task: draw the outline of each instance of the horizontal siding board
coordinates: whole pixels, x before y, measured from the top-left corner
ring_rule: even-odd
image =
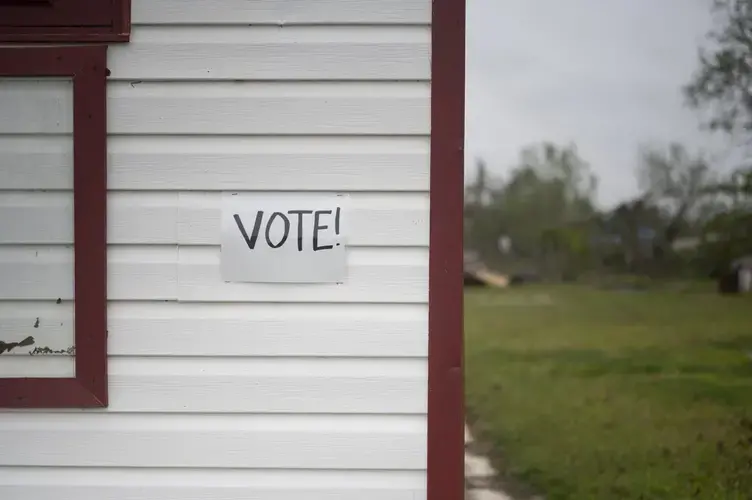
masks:
[[[412,43],[431,44],[431,27],[427,25],[328,25],[324,26],[308,25],[286,26],[264,25],[213,25],[209,23],[165,26],[161,25],[143,25],[132,35],[130,43],[145,44],[168,42],[173,41],[177,44],[188,43],[227,44],[241,43],[246,44],[291,44],[300,45],[308,43],[321,44],[333,44],[346,43],[350,44],[371,43]]]
[[[347,356],[380,357],[425,356],[427,348],[427,309],[425,305],[337,304],[258,304],[244,306],[244,315],[238,315],[236,306],[226,304],[185,304],[175,303],[149,307],[140,307],[136,304],[113,304],[109,310],[110,354],[131,355],[316,356]]]
[[[0,191],[0,244],[46,243],[73,244],[73,203],[74,199],[72,191],[51,193],[39,191],[29,192],[6,192]]]
[[[340,357],[424,357],[427,353],[427,310],[425,305],[367,304],[253,304],[243,306],[244,313],[240,316],[234,304],[187,304],[172,302],[145,303],[111,302],[108,307],[108,352],[110,356],[171,356]],[[0,340],[18,341],[30,335],[34,337],[37,346],[47,346],[55,350],[65,349],[73,343],[73,306],[71,302],[49,303],[0,303]],[[15,349],[10,355],[25,356],[33,347]]]
[[[106,412],[121,413],[244,413],[377,414],[423,414],[426,409],[427,388],[426,383],[427,371],[424,359],[250,358],[110,358],[109,363],[109,406]],[[68,364],[69,360],[60,356],[12,356],[3,359],[4,370],[27,369],[39,374],[55,374]]]
[[[428,251],[391,251],[348,249],[348,276],[343,284],[226,283],[222,280],[220,272],[220,247],[181,247],[179,248],[178,291],[178,300],[189,302],[373,302],[406,303],[426,303],[428,296]]]
[[[428,88],[413,84],[390,84],[382,92],[377,85],[351,86],[341,85],[321,86],[302,83],[280,88],[278,83],[258,85],[242,83],[224,85],[219,83],[183,84],[160,82],[147,82],[132,84],[115,82],[109,85],[108,100],[108,131],[113,134],[195,134],[216,135],[220,134],[287,135],[428,135],[430,130],[430,95]],[[41,115],[33,121],[0,120],[0,134],[63,134],[72,132],[72,123],[63,123],[55,113]],[[13,106],[26,106],[35,96],[21,88],[12,92],[13,99],[0,101],[0,116],[19,116],[22,110]]]
[[[73,415],[48,414],[18,422],[18,418],[4,419],[0,431],[0,466],[77,467],[207,468],[264,469],[330,469],[373,470],[385,469],[424,470],[426,460],[426,443],[425,426],[381,426],[373,420],[370,428],[360,426],[349,429],[345,420],[341,428],[300,425],[291,429],[256,423],[241,416],[234,418],[193,417],[190,424],[183,424],[184,419],[164,415],[133,419],[126,415],[90,415],[99,419]]]
[[[207,97],[196,96],[188,97],[124,97],[110,99],[109,127],[112,133],[127,134],[229,134],[281,135],[330,134],[427,134],[429,125],[427,100],[418,98],[383,97],[378,95],[369,98],[337,97]],[[55,132],[55,127],[52,123],[48,131]]]
[[[413,265],[365,265],[356,267],[348,266],[348,276],[343,284],[336,285],[322,284],[298,285],[251,283],[226,283],[221,280],[219,262],[200,264],[180,264],[179,271],[178,300],[188,302],[223,301],[242,302],[381,302],[408,303],[426,303],[428,298],[428,273],[427,266]]]
[[[143,355],[222,355],[229,356],[244,355],[267,356],[358,356],[366,357],[387,356],[425,356],[427,352],[427,335],[422,327],[423,321],[365,318],[358,320],[349,319],[343,320],[336,317],[316,320],[301,319],[287,320],[260,320],[241,318],[208,319],[204,318],[176,318],[156,320],[148,318],[113,319],[110,323],[110,352]]]
[[[431,20],[431,3],[425,0],[321,0],[314,2],[307,0],[257,0],[253,1],[241,0],[212,0],[212,8],[207,8],[204,0],[162,0],[158,2],[151,0],[132,0],[132,22],[137,25],[158,24],[217,24],[221,25],[236,24],[270,24],[274,25],[315,24],[429,24]]]
[[[115,136],[108,140],[108,187],[113,190],[293,190],[316,191],[340,190],[347,191],[427,191],[429,179],[429,140],[425,138],[311,138],[221,137],[173,137]],[[66,137],[0,137],[0,189],[72,189],[72,141]]]
[[[58,485],[66,486],[95,484],[104,486],[127,485],[140,485],[146,487],[162,487],[176,485],[196,487],[217,482],[228,487],[259,487],[285,490],[300,487],[315,489],[337,486],[346,488],[361,487],[366,490],[400,488],[419,489],[425,486],[426,470],[408,470],[404,471],[388,470],[285,469],[187,469],[153,469],[138,467],[129,468],[111,467],[81,467],[76,469],[63,467],[51,467],[46,469],[29,467],[0,467],[0,484],[19,484]],[[413,417],[397,417],[382,420],[394,422],[390,427],[402,432],[419,431],[425,427],[425,419]],[[373,417],[332,416],[331,423],[363,421],[362,425],[373,421]],[[232,416],[231,420],[250,422],[263,421],[269,418],[253,416]],[[286,418],[299,421],[298,428],[314,420],[307,416]]]
[[[108,65],[112,70],[111,80],[349,80],[353,81],[406,80],[430,80],[430,29],[418,28],[391,30],[334,30],[324,27],[313,30],[296,28],[250,28],[246,26],[237,28],[226,27],[214,28],[201,27],[165,30],[148,28],[136,29],[129,44],[111,47],[108,57]]]
[[[341,470],[322,470],[210,469],[160,469],[99,467],[85,468],[49,467],[45,468],[27,467],[0,467],[0,497],[4,500],[260,500],[349,500],[356,498],[363,500],[425,500],[426,473],[418,470],[400,471],[373,470],[367,471]]]
[[[108,197],[108,242],[112,244],[178,244],[219,245],[220,238],[221,193],[141,192],[109,192]],[[428,242],[428,196],[423,194],[382,195],[356,194],[350,197],[352,209],[348,211],[349,225],[348,243],[353,246],[426,246]],[[73,244],[73,192],[6,192],[0,191],[0,244]],[[264,197],[274,196],[267,193],[259,192],[249,196]]]
[[[400,377],[319,377],[311,375],[303,376],[264,376],[244,377],[236,375],[228,376],[135,375],[124,376],[112,374],[109,378],[109,412],[158,412],[283,413],[350,413],[421,414],[426,411],[424,400],[427,396],[425,379]],[[62,368],[58,367],[45,373],[58,373]],[[36,373],[40,373],[36,367],[28,367]],[[23,358],[11,357],[7,362]]]

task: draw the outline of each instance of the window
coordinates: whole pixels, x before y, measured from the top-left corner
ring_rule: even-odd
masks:
[[[129,40],[130,30],[130,0],[0,0],[0,42],[12,42],[16,41],[27,42],[82,42],[99,41],[124,42]]]
[[[73,329],[75,363],[73,376],[56,375],[37,377],[22,373],[0,378],[0,408],[78,408],[107,406],[107,401],[106,232],[106,168],[107,164],[106,93],[106,46],[65,46],[61,47],[0,47],[0,79],[10,81],[32,100],[42,99],[43,112],[24,115],[23,110],[35,101],[13,103],[15,94],[9,93],[4,105],[11,110],[20,110],[14,118],[20,134],[16,138],[54,136],[61,115],[39,89],[51,88],[47,80],[68,78],[72,85],[72,114],[72,155],[73,219],[72,242],[73,280],[62,289],[67,296],[57,300],[72,300],[75,313]],[[30,167],[34,163],[10,154],[0,167],[12,169],[19,165]],[[21,78],[37,80],[40,85],[17,85]],[[22,291],[22,299],[36,299],[37,295]],[[11,149],[19,139],[11,137],[5,144]],[[12,186],[12,173],[2,182]],[[62,132],[70,132],[71,126],[59,127]],[[0,94],[0,110],[4,95]]]

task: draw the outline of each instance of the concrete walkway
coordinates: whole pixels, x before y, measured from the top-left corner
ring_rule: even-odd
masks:
[[[496,473],[486,458],[473,454],[468,450],[468,446],[473,442],[469,429],[465,426],[465,480],[467,491],[466,500],[513,500],[511,497],[501,492],[491,489],[491,483]]]

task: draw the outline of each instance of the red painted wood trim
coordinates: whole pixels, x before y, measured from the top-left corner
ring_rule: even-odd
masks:
[[[107,352],[106,239],[107,142],[106,113],[107,46],[0,48],[0,77],[26,76],[47,77],[73,77],[74,207],[75,349],[75,378],[0,378],[0,408],[75,408],[108,406]]]
[[[85,22],[91,15],[91,0],[67,0],[67,4],[58,25],[52,26],[35,19],[34,12],[38,7],[28,8],[28,20],[25,16],[19,24],[4,26],[0,24],[0,42],[22,42],[26,43],[49,42],[66,42],[70,43],[83,42],[91,43],[96,42],[126,42],[130,41],[131,21],[131,0],[97,0],[106,14],[106,22],[94,24],[89,21]],[[19,7],[5,7],[0,4],[0,19],[15,19],[19,17]],[[77,20],[76,11],[80,11],[80,21]]]
[[[0,26],[104,26],[110,24],[112,20],[111,12],[112,0],[53,0],[55,1],[37,2],[36,4],[12,2],[0,3]]]
[[[115,8],[113,14],[113,36],[120,37],[121,41],[129,41],[131,28],[131,0],[117,0],[115,3]]]
[[[431,143],[430,190],[429,334],[428,391],[427,500],[462,500],[464,496],[464,400],[463,377],[463,219],[464,171],[465,43],[465,0],[433,0],[432,29]]]
[[[85,65],[74,77],[74,244],[75,253],[76,361],[76,378],[81,385],[89,390],[100,405],[107,406],[107,289],[106,285],[107,267],[107,249],[106,245],[107,229],[107,131],[106,84],[107,68],[106,46],[80,48]],[[78,320],[82,317],[78,310],[84,311],[84,322]]]

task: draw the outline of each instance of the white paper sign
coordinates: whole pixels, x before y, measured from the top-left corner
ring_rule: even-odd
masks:
[[[304,193],[291,195],[271,193],[224,193],[221,226],[221,277],[225,282],[306,283],[342,283],[346,276],[346,197],[337,195],[309,195]]]

